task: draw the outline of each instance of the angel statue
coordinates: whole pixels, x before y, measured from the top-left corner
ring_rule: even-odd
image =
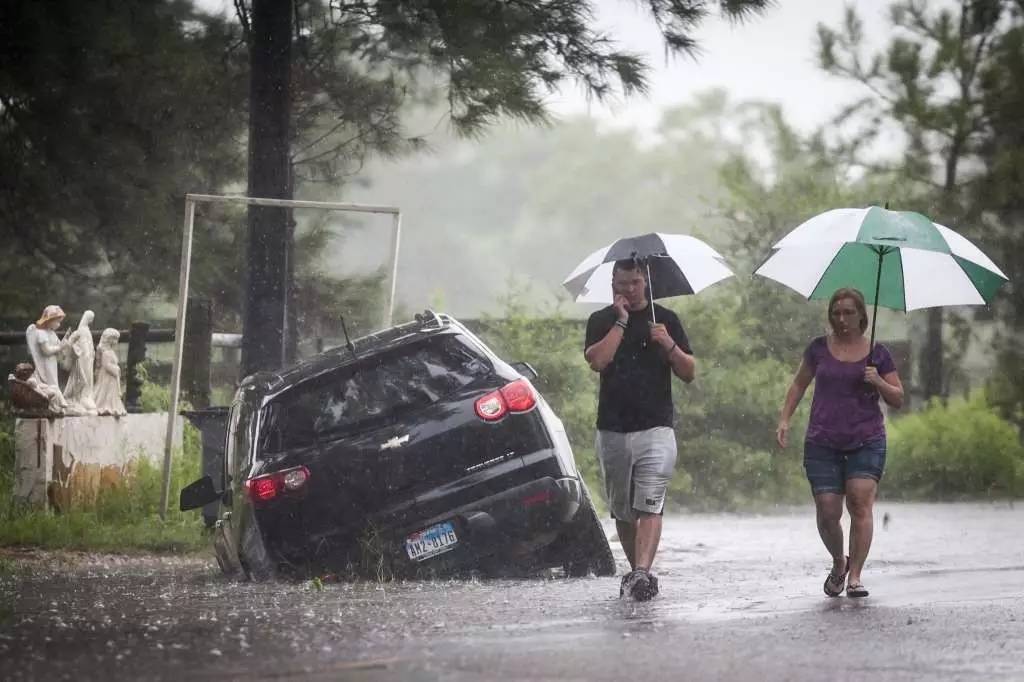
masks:
[[[66,316],[59,305],[47,305],[39,318],[35,323],[29,325],[26,331],[26,342],[33,361],[34,371],[33,377],[35,383],[54,388],[59,398],[55,398],[56,404],[64,405],[64,398],[59,387],[58,370],[58,357],[68,349],[68,342],[58,338],[56,331]]]
[[[116,351],[116,346],[119,340],[119,330],[112,328],[106,328],[102,333],[96,349],[95,366],[95,401],[97,409],[99,415],[123,416],[127,413],[121,398],[120,387],[120,368]]]
[[[94,397],[94,374],[95,350],[92,339],[91,325],[94,319],[93,310],[85,311],[77,328],[66,339],[68,347],[69,367],[69,377],[64,389],[64,396],[68,404],[65,414],[82,416],[98,414]]]

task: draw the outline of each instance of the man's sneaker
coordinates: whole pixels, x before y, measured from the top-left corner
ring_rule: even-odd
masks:
[[[633,599],[637,601],[648,601],[658,594],[658,589],[657,579],[647,571],[643,569],[638,569],[637,572],[641,575],[633,582],[630,593]]]
[[[644,569],[636,569],[625,575],[622,579],[620,586],[620,597],[627,595],[637,601],[645,601],[649,600],[658,594],[658,585],[657,578]]]

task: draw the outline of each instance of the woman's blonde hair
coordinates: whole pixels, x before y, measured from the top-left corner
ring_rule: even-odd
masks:
[[[859,327],[862,334],[866,329],[868,324],[868,320],[864,296],[858,289],[850,287],[845,287],[836,290],[829,300],[828,311],[827,315],[830,328],[835,334],[835,327],[832,316],[832,311],[835,304],[842,299],[851,299],[860,316]]]

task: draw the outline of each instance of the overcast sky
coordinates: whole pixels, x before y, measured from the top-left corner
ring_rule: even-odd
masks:
[[[551,100],[554,110],[563,113],[589,112],[593,115],[619,123],[646,126],[656,122],[658,111],[673,104],[689,101],[694,93],[714,87],[726,88],[737,100],[762,99],[780,102],[792,123],[806,131],[825,121],[845,103],[863,94],[856,86],[824,74],[816,63],[816,26],[821,22],[834,27],[840,26],[846,3],[839,0],[780,0],[764,14],[741,24],[734,24],[716,17],[703,24],[695,34],[702,51],[696,58],[675,57],[666,62],[658,29],[637,1],[629,0],[597,0],[599,25],[616,37],[625,48],[646,54],[653,69],[651,91],[648,98],[634,97],[610,106],[589,104],[578,91],[570,90]],[[887,15],[890,0],[857,0],[857,8],[864,22],[867,39],[875,46],[882,45],[891,30]]]

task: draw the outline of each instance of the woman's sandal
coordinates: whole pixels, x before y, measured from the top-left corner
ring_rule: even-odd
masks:
[[[842,594],[845,584],[846,579],[850,566],[850,561],[847,555],[845,563],[845,570],[841,575],[837,576],[830,571],[823,585],[824,593],[830,597],[838,597]]]
[[[869,592],[861,583],[849,584],[846,589],[847,597],[856,598],[861,598],[869,596]]]

